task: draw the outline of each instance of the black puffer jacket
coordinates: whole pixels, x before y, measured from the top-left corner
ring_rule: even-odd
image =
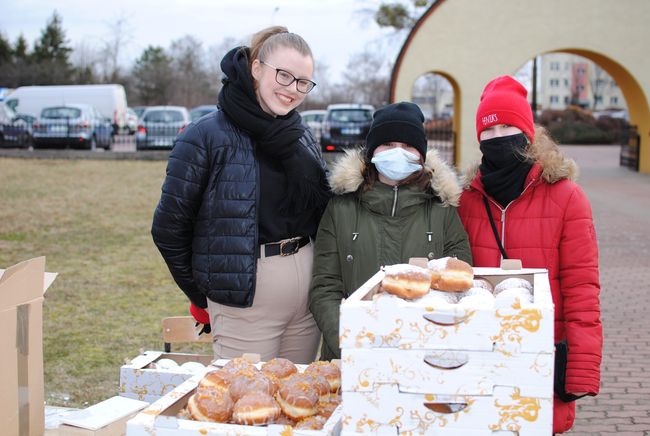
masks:
[[[231,123],[222,111],[217,111],[200,119],[186,128],[177,139],[170,155],[161,197],[153,217],[152,236],[177,284],[195,305],[203,308],[207,307],[206,297],[215,302],[229,306],[248,307],[252,305],[256,280],[256,259],[259,248],[257,218],[259,199],[258,181],[259,173],[253,142],[249,136]],[[320,151],[308,129],[300,142],[324,165]]]

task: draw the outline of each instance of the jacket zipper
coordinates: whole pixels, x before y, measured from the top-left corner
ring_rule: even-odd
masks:
[[[504,250],[505,250],[505,225],[506,211],[510,206],[512,204],[525,193],[528,189],[534,182],[536,180],[532,180],[524,189],[518,198],[509,203],[506,207],[502,209],[500,205],[496,202],[492,200],[489,196],[487,197],[497,208],[501,210],[502,229],[501,238],[501,243]],[[501,253],[501,261],[503,261],[503,256]]]
[[[392,209],[391,213],[391,217],[394,217],[395,215],[398,197],[398,187],[396,184],[394,187],[393,185],[394,196]]]

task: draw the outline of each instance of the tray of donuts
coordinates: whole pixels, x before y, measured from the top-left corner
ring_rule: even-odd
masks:
[[[426,261],[412,259],[410,264],[386,265],[344,301],[341,306],[340,319],[340,345],[342,349],[365,348],[434,349],[498,350],[509,354],[523,352],[553,352],[553,306],[547,269],[529,269],[473,268],[464,262],[453,257]]]
[[[288,435],[337,435],[340,431],[340,388],[341,374],[338,362],[317,362],[307,365],[297,365],[286,359],[277,358],[266,362],[254,363],[255,359],[247,355],[231,360],[216,360],[204,375],[196,375],[186,381],[136,416],[127,425],[127,435],[175,434],[190,435]]]

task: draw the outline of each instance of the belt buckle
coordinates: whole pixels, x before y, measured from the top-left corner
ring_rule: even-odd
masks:
[[[299,244],[301,237],[293,237],[295,238],[288,239],[280,242],[280,256],[283,257],[292,255],[296,254],[299,250],[300,248],[300,244]],[[292,244],[290,243],[295,243],[295,248],[293,251],[286,253],[284,251],[284,247],[288,244]]]

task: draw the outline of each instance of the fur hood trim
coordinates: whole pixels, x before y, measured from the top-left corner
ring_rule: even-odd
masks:
[[[365,167],[365,151],[361,149],[346,149],[344,155],[339,158],[333,166],[330,176],[330,183],[333,193],[339,195],[356,192],[363,183],[363,174]],[[425,166],[433,171],[433,175],[431,181],[431,187],[436,194],[441,199],[443,206],[458,206],[460,197],[462,190],[458,177],[454,169],[441,159],[436,150],[429,150],[426,155]]]

